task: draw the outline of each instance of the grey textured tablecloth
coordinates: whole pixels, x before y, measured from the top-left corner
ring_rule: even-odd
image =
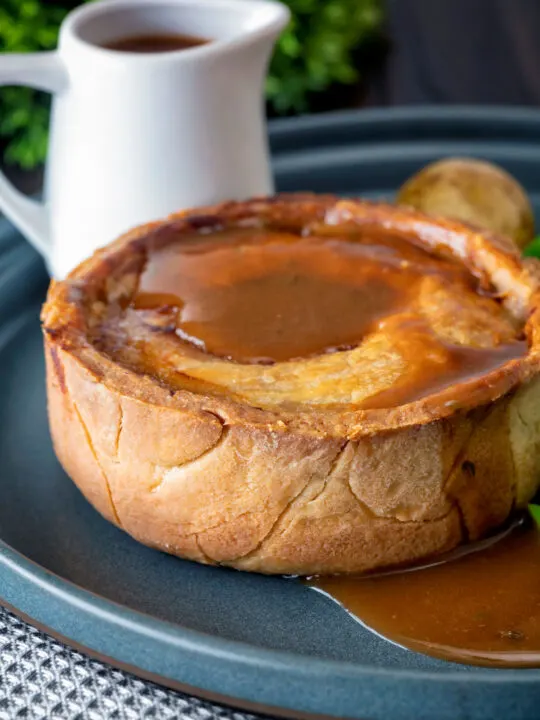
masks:
[[[216,717],[225,720],[254,720],[254,716],[223,708],[173,691],[167,690],[91,659],[65,646],[22,621],[6,610],[0,608],[0,720],[11,720],[16,718],[64,720],[136,720],[143,718],[162,720],[181,718],[188,720],[209,720]]]

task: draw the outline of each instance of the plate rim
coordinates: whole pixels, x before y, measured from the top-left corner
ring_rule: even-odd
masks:
[[[315,130],[325,132],[338,126],[342,128],[352,127],[359,130],[396,126],[398,127],[405,122],[410,122],[430,125],[449,122],[469,126],[474,123],[488,122],[495,126],[529,123],[540,128],[540,108],[524,106],[458,104],[446,105],[411,104],[401,106],[356,108],[302,115],[285,118],[273,118],[268,122],[271,141],[281,135],[294,135]]]
[[[392,668],[372,668],[356,663],[331,659],[324,659],[287,651],[256,647],[246,642],[221,638],[206,632],[191,629],[176,623],[156,618],[150,614],[130,608],[91,591],[45,568],[0,539],[0,566],[16,574],[30,585],[53,595],[73,607],[78,607],[88,614],[130,630],[156,625],[155,630],[150,627],[150,632],[141,632],[141,636],[150,635],[167,644],[171,644],[167,630],[172,630],[175,637],[174,647],[200,652],[203,647],[209,656],[218,655],[225,659],[243,649],[245,656],[242,661],[250,660],[249,655],[254,654],[258,659],[261,655],[288,671],[292,662],[300,657],[317,671],[327,670],[329,664],[341,672],[379,677],[394,674],[405,680],[418,678],[448,682],[463,681],[465,673],[457,669],[442,673],[435,671]],[[514,681],[519,678],[520,682],[540,681],[540,668],[511,669],[494,668],[479,670],[469,677],[478,682],[509,680]]]
[[[540,692],[540,669],[481,669],[469,674],[456,667],[445,668],[444,672],[396,667],[372,667],[346,660],[325,659],[290,651],[266,648],[217,636],[163,620],[108,599],[54,573],[26,556],[0,538],[0,600],[55,634],[61,634],[67,644],[75,643],[92,654],[102,654],[99,645],[91,645],[82,641],[72,632],[63,633],[61,617],[55,625],[43,619],[43,612],[28,612],[8,597],[32,595],[43,604],[44,594],[79,612],[89,619],[99,619],[114,628],[122,628],[138,638],[146,637],[172,648],[204,658],[232,661],[251,670],[270,669],[284,677],[294,675],[296,683],[323,676],[329,682],[337,675],[350,684],[386,683],[393,687],[395,683],[432,684],[435,693],[439,687],[450,691],[456,688],[516,684],[523,689],[533,687]],[[302,127],[322,131],[338,127],[341,123],[364,126],[380,120],[389,124],[399,124],[400,119],[414,122],[416,118],[447,122],[466,113],[469,122],[496,122],[499,108],[456,106],[448,108],[416,106],[412,108],[343,111],[283,120],[275,120],[270,123],[270,137],[286,132],[288,128],[301,132]],[[529,108],[503,108],[504,122],[532,121],[540,129],[540,110]],[[27,255],[19,265],[19,274],[32,269],[33,283],[37,274],[43,281],[45,274],[37,255],[27,246]],[[21,297],[12,311],[11,319],[18,321],[30,306],[35,309],[36,302]],[[266,702],[274,712],[299,713],[307,711],[295,707],[294,697],[289,704]],[[225,693],[232,703],[253,700],[236,691]],[[11,283],[0,285],[0,297],[8,297],[13,288]],[[205,685],[198,683],[192,690],[212,691],[212,681]],[[12,228],[7,220],[0,219],[0,235]],[[164,684],[175,680],[173,672],[170,677],[160,675],[157,681]],[[123,663],[122,658],[108,655],[107,663]],[[9,323],[3,316],[0,321],[2,335]],[[132,666],[129,672],[147,672],[143,667]],[[337,717],[358,717],[350,714],[345,715],[336,706]],[[277,153],[278,161],[288,153],[281,151]],[[317,715],[316,711],[308,710],[309,714]],[[0,354],[5,346],[0,342]],[[370,688],[364,688],[369,697]]]

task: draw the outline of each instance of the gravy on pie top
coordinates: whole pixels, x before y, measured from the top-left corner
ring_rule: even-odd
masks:
[[[191,236],[150,253],[132,306],[139,311],[174,311],[174,332],[182,340],[212,356],[247,365],[271,365],[355,348],[376,331],[388,334],[407,365],[405,377],[362,401],[361,408],[393,407],[474,378],[495,369],[527,352],[525,343],[514,339],[512,328],[497,300],[480,291],[478,280],[454,258],[433,254],[410,242],[375,231],[345,236],[304,236],[258,228],[238,228]],[[485,314],[493,315],[493,325],[481,343],[459,344],[437,334],[419,309],[418,298],[428,276],[458,302],[472,298]]]

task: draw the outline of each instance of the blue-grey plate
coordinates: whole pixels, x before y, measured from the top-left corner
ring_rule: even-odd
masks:
[[[66,476],[54,456],[47,428],[42,351],[38,315],[48,280],[40,260],[6,223],[0,229],[0,599],[21,614],[70,643],[144,676],[242,707],[254,707],[285,716],[312,715],[383,720],[531,720],[540,716],[540,670],[488,670],[445,663],[403,650],[371,634],[330,600],[292,580],[245,574],[187,563],[143,547],[103,520],[85,501]],[[270,135],[279,190],[301,189],[389,197],[401,182],[424,163],[442,156],[470,154],[499,162],[513,172],[529,189],[537,212],[540,208],[540,112],[500,109],[450,108],[346,113],[274,123]]]

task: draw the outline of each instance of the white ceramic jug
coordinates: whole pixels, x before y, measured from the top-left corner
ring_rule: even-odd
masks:
[[[52,274],[59,279],[93,251],[131,227],[163,216],[180,209],[219,201],[272,193],[264,114],[263,83],[274,42],[290,16],[285,6],[271,0],[103,0],[80,7],[67,16],[62,26],[58,52],[0,56],[0,84],[23,84],[54,93],[44,203],[39,203],[20,194],[2,175],[0,179],[0,210],[18,226],[45,257]],[[190,35],[210,39],[208,43],[187,49],[147,54],[105,49],[102,45],[124,37],[167,33]]]

